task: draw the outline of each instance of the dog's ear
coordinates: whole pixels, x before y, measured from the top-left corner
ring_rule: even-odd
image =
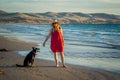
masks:
[[[35,48],[36,47],[32,47],[33,51]]]
[[[40,50],[40,48],[35,48],[38,50]]]

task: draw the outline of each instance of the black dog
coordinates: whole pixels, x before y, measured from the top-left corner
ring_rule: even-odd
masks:
[[[23,65],[20,65],[16,64],[17,67],[32,67],[34,62],[35,56],[37,52],[41,52],[39,50],[41,49],[33,47],[32,46],[32,51],[25,57]]]

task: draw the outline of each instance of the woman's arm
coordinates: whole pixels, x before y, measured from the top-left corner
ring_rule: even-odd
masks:
[[[62,28],[60,28],[61,33],[63,38],[64,38]]]
[[[50,29],[50,31],[45,40],[43,43],[43,46],[45,46],[46,42],[49,38],[51,35],[52,29]]]

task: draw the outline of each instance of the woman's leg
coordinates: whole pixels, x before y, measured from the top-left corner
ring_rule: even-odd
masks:
[[[61,52],[60,54],[63,67],[66,67],[64,61],[64,52]]]
[[[58,59],[58,55],[57,52],[54,52],[54,57],[56,65],[57,68],[59,65]]]

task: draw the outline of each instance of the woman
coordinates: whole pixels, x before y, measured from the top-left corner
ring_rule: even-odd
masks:
[[[54,58],[56,63],[56,67],[59,67],[58,57],[58,53],[60,53],[62,63],[63,67],[66,67],[64,61],[64,40],[62,32],[62,27],[61,29],[60,24],[56,19],[56,21],[52,23],[52,29],[51,27],[50,31],[43,44],[44,47],[46,42],[51,36],[51,40],[50,47],[51,49],[54,54]]]

